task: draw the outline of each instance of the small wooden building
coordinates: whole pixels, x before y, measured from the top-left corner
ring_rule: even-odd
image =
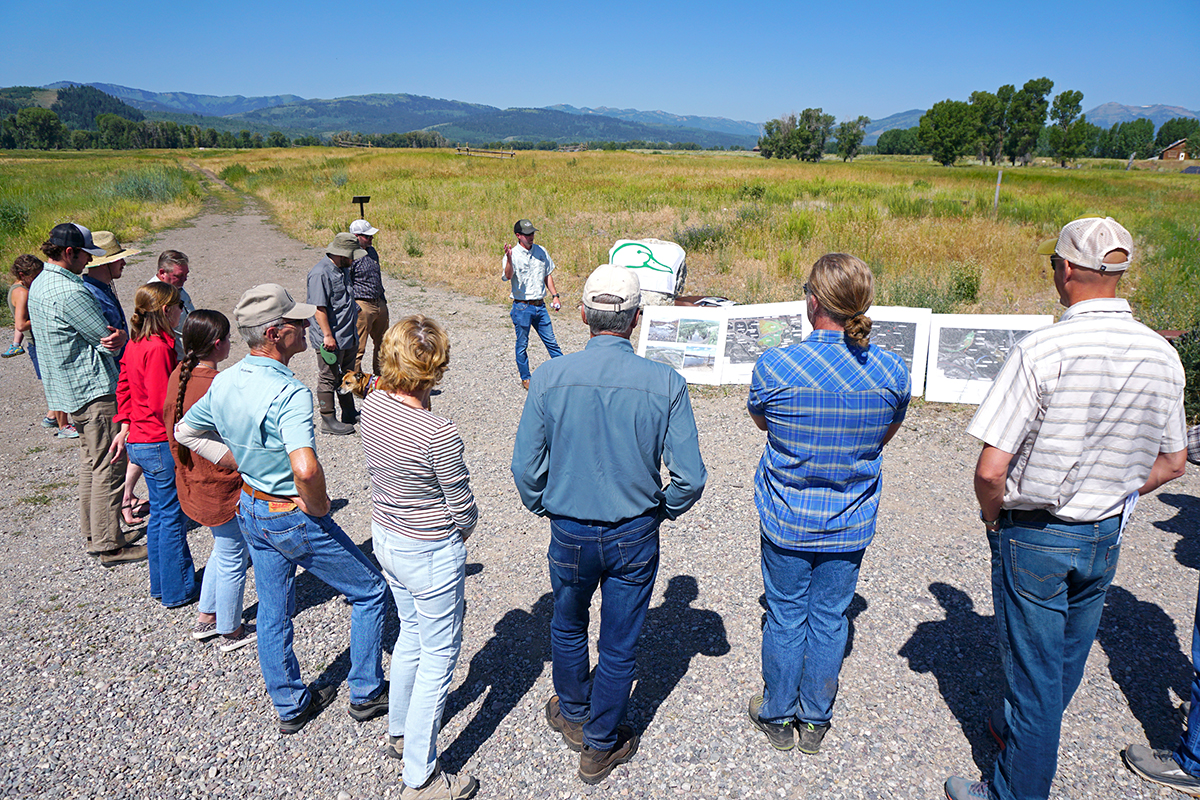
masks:
[[[1160,159],[1164,161],[1171,160],[1185,160],[1187,157],[1187,139],[1181,139],[1167,146],[1160,155]]]

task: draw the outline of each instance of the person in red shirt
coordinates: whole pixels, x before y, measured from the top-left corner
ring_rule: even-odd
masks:
[[[175,480],[175,468],[164,423],[163,412],[169,378],[177,363],[173,330],[179,323],[182,307],[179,289],[167,283],[153,282],[138,288],[130,321],[131,337],[123,355],[117,389],[118,412],[114,420],[122,427],[113,449],[125,448],[130,460],[142,467],[149,494],[150,516],[146,534],[150,576],[150,594],[169,608],[185,606],[196,600],[195,571],[186,536],[186,520],[179,501]]]

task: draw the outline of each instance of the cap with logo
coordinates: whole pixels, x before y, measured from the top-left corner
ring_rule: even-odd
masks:
[[[277,284],[263,284],[251,288],[242,295],[234,309],[235,320],[238,327],[249,328],[255,327],[280,319],[309,319],[315,315],[317,306],[305,303],[297,303],[283,287]]]
[[[364,219],[360,219],[352,222],[349,228],[349,233],[357,235],[361,234],[373,236],[379,232],[379,229],[371,226],[369,222]]]
[[[53,228],[49,237],[50,244],[57,246],[80,249],[96,257],[105,256],[106,252],[95,244],[90,230],[75,223],[61,223]]]
[[[598,310],[619,312],[638,307],[640,303],[640,283],[636,274],[628,268],[605,263],[596,268],[586,281],[583,292],[583,303],[586,307]],[[616,301],[599,301],[595,298],[605,295],[619,299]]]
[[[123,248],[113,233],[108,231],[95,231],[92,235],[95,244],[104,251],[105,255],[94,259],[88,264],[89,268],[93,268],[111,263],[137,254],[141,252],[137,249]]]
[[[1110,217],[1088,217],[1075,220],[1064,226],[1057,238],[1043,241],[1036,251],[1042,255],[1058,255],[1076,266],[1103,272],[1123,272],[1131,265],[1133,254],[1133,241],[1130,232]],[[1126,254],[1125,261],[1118,263],[1104,263],[1104,258],[1115,250],[1123,250]]]
[[[537,232],[537,230],[529,219],[519,219],[514,225],[514,233],[522,235],[531,235]]]

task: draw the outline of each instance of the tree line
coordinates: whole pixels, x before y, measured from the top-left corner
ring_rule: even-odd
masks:
[[[921,117],[918,126],[881,132],[874,150],[879,154],[929,155],[943,165],[953,165],[960,157],[973,156],[983,163],[1028,164],[1034,156],[1054,157],[1063,166],[1079,158],[1149,159],[1180,139],[1188,140],[1189,155],[1200,158],[1200,120],[1179,117],[1164,123],[1156,133],[1153,121],[1142,119],[1114,124],[1109,130],[1088,122],[1082,111],[1083,92],[1067,89],[1050,99],[1054,82],[1044,77],[1027,81],[1019,90],[1012,84],[1001,86],[996,92],[974,91],[968,101],[946,100],[936,103]],[[766,122],[759,146],[762,156],[819,161],[823,153],[833,150],[844,160],[851,160],[859,152],[868,117],[842,123],[834,132],[834,117],[811,107],[798,115],[794,113]]]

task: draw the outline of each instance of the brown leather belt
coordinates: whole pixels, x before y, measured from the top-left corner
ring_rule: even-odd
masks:
[[[290,503],[294,502],[292,498],[271,495],[260,491],[254,488],[243,481],[242,486],[242,492],[257,500],[262,500],[271,502]]]
[[[540,306],[544,305],[544,299],[528,300],[514,299],[513,303],[521,303],[531,305]]]

